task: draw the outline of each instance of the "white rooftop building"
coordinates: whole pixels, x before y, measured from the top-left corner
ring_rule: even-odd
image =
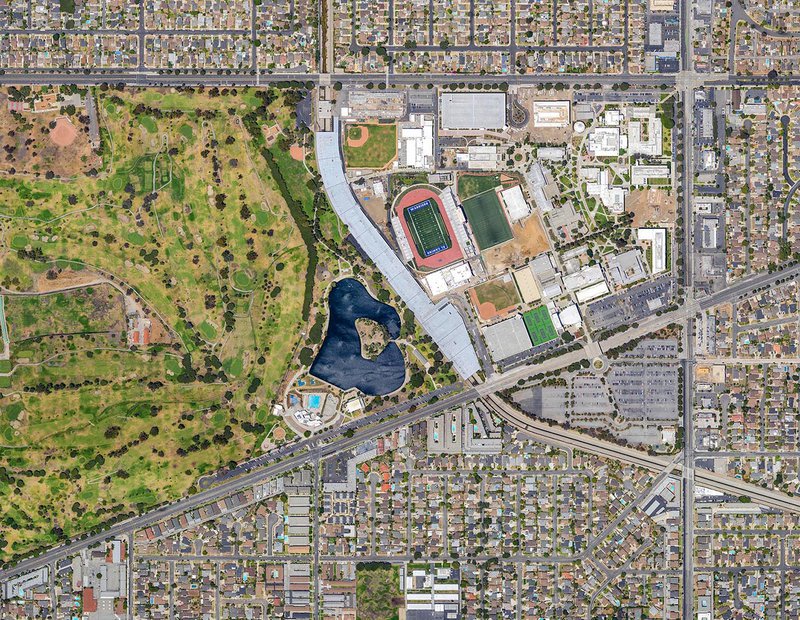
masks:
[[[521,186],[515,185],[513,187],[500,191],[500,196],[504,205],[509,218],[512,223],[519,221],[527,217],[531,213],[531,209],[524,197],[522,191]]]
[[[666,259],[666,229],[662,228],[639,228],[637,231],[637,238],[639,242],[645,242],[650,244],[650,270],[653,275],[663,272],[667,270]]]
[[[628,148],[632,155],[639,154],[654,157],[662,156],[663,147],[663,127],[654,110],[648,108],[637,107],[629,109],[631,119],[628,125]]]
[[[525,174],[525,180],[528,185],[529,192],[536,206],[544,213],[550,212],[554,207],[551,200],[548,196],[546,190],[548,182],[545,170],[539,161],[534,161],[530,168]]]
[[[521,314],[517,314],[512,317],[491,325],[483,329],[483,335],[492,358],[496,361],[503,360],[526,351],[532,347],[532,343]]]
[[[605,125],[612,127],[618,127],[622,122],[624,118],[623,112],[617,109],[610,109],[605,112],[603,116]]]
[[[632,284],[647,277],[647,275],[642,258],[641,252],[639,248],[634,248],[626,252],[607,257],[608,272],[611,279],[616,285],[620,287]]]
[[[445,130],[479,131],[504,129],[506,125],[506,96],[502,93],[443,92],[440,96],[439,107],[441,118],[441,127]]]
[[[560,128],[567,127],[570,122],[570,100],[563,100],[561,101],[533,101],[533,115],[534,127],[543,128]]]
[[[631,186],[642,186],[647,185],[650,179],[669,179],[671,176],[670,166],[665,164],[652,165],[636,164],[631,167]]]
[[[622,187],[611,187],[609,184],[609,169],[603,168],[597,175],[597,181],[591,181],[586,183],[586,192],[591,196],[599,198],[603,205],[613,214],[620,214],[624,212],[625,200],[628,190]]]
[[[609,293],[611,291],[605,281],[604,281],[580,290],[575,293],[576,298],[579,303],[584,303],[603,296]]]
[[[434,121],[432,116],[417,114],[411,114],[408,122],[398,124],[398,149],[399,157],[397,161],[398,167],[428,170],[434,170]]]
[[[615,157],[619,156],[620,150],[623,146],[623,139],[619,127],[597,127],[590,132],[587,141],[587,149],[590,154],[596,157]]]
[[[558,315],[559,320],[564,328],[568,329],[574,327],[580,327],[582,324],[582,319],[578,308],[576,304],[571,304],[560,311]]]
[[[493,145],[475,145],[467,147],[467,153],[457,153],[456,159],[459,167],[465,167],[471,170],[485,170],[490,171],[497,170],[502,159],[502,155],[498,147]]]
[[[424,281],[432,296],[436,297],[466,284],[473,275],[472,269],[468,263],[464,262],[460,262],[430,274],[424,277]]]
[[[604,277],[602,269],[599,265],[594,265],[590,266],[586,265],[577,272],[563,276],[563,283],[566,290],[572,292],[592,285],[598,282],[604,281]]]

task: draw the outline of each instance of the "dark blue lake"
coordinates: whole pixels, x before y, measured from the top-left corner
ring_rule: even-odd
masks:
[[[361,345],[355,321],[360,318],[367,318],[383,325],[393,340],[399,336],[401,323],[399,315],[394,308],[375,299],[357,279],[347,278],[336,283],[329,294],[330,317],[326,336],[310,370],[311,374],[344,390],[356,388],[369,395],[385,395],[397,390],[403,385],[405,377],[405,364],[401,349],[391,341],[374,361],[361,357]]]

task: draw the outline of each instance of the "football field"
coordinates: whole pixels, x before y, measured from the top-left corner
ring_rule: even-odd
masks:
[[[453,245],[445,227],[443,220],[435,203],[430,200],[426,200],[405,209],[404,216],[414,242],[420,255],[424,257],[428,257],[448,249]]]

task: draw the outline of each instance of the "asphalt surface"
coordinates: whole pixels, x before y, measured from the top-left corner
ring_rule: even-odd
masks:
[[[88,547],[114,537],[175,516],[251,486],[274,476],[282,474],[317,459],[322,459],[356,446],[364,441],[384,435],[401,426],[412,424],[440,411],[470,402],[478,396],[477,390],[471,388],[436,403],[381,421],[361,430],[352,437],[340,436],[328,444],[321,444],[316,441],[292,444],[287,452],[292,455],[278,462],[278,455],[268,459],[256,470],[222,482],[218,485],[141,515],[112,526],[102,532],[50,550],[38,556],[21,561],[12,568],[0,570],[0,581],[7,578],[68,557]]]
[[[415,423],[427,417],[514,386],[520,380],[534,373],[562,369],[587,357],[582,349],[532,366],[523,366],[502,374],[495,374],[485,382],[411,411],[399,411],[402,406],[396,405],[353,422],[358,427],[352,438],[341,435],[348,427],[328,431],[314,438],[294,443],[242,464],[237,477],[223,473],[217,485],[144,514],[114,525],[102,532],[50,550],[38,556],[20,561],[14,566],[0,571],[0,580],[70,556],[81,550],[110,538],[180,514],[301,466],[316,459],[322,459],[403,426]],[[704,486],[721,490],[736,489],[737,495],[747,494],[756,502],[800,513],[800,499],[785,497],[778,493],[708,472],[696,472],[696,479]],[[711,305],[739,296],[747,290],[763,286],[783,277],[800,272],[800,264],[769,274],[762,274],[748,278],[706,299],[715,299]],[[599,344],[620,344],[687,317],[686,310],[679,310],[646,320],[637,329],[615,335]],[[666,462],[639,451],[610,444],[603,455],[624,460],[651,469],[665,466]],[[560,428],[546,429],[537,427],[540,435],[546,431],[548,440],[561,443],[569,435],[574,446],[591,452],[590,447],[600,445],[597,439]],[[532,428],[530,419],[519,413],[515,423],[528,430]]]
[[[496,397],[492,396],[482,400],[496,413],[512,425],[537,439],[550,443],[579,449],[586,452],[632,464],[653,471],[660,471],[669,466],[673,459],[662,456],[655,456],[580,433],[534,420]],[[720,491],[735,497],[746,495],[758,504],[797,514],[800,513],[800,498],[793,497],[721,474],[701,469],[694,472],[695,481],[702,487]],[[685,466],[675,464],[675,469],[683,470]]]

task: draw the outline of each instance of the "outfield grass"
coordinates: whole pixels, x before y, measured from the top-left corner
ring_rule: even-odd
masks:
[[[382,169],[395,158],[397,150],[397,130],[395,124],[366,124],[364,125],[351,125],[347,127],[347,137],[357,138],[360,134],[362,127],[366,127],[369,133],[368,139],[364,145],[356,147],[349,145],[346,139],[344,145],[344,153],[347,167],[360,168]]]
[[[509,240],[513,237],[511,229],[498,198],[494,190],[488,190],[462,202],[463,207],[479,248],[482,251]]]
[[[547,308],[542,305],[528,311],[523,314],[523,319],[534,347],[553,340],[558,336]]]
[[[480,304],[489,303],[493,305],[497,311],[514,306],[521,303],[513,280],[504,281],[502,278],[497,278],[475,287],[475,294]]]

